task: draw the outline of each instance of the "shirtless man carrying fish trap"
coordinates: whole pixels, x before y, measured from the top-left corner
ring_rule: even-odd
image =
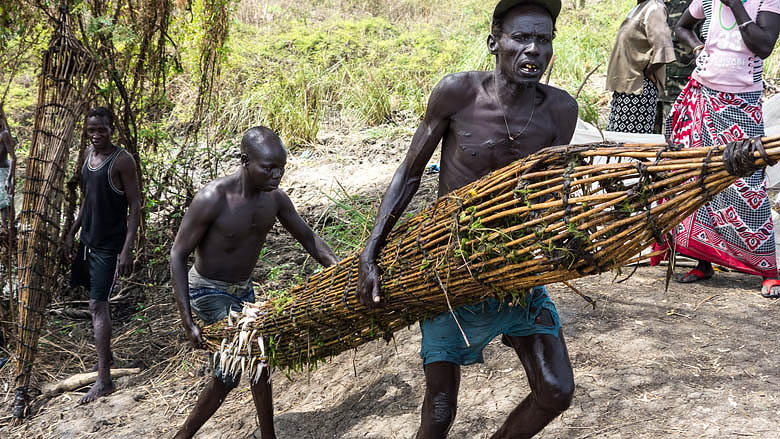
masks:
[[[278,188],[286,163],[287,154],[280,138],[271,130],[265,127],[256,127],[247,131],[241,142],[241,168],[233,174],[213,181],[200,190],[191,203],[183,219],[171,251],[171,271],[175,296],[185,333],[195,348],[203,348],[203,339],[200,328],[193,320],[192,311],[207,325],[224,319],[231,310],[240,311],[243,302],[255,302],[251,276],[267,235],[277,219],[321,265],[329,266],[338,262],[337,257],[324,241],[312,231],[299,215],[287,195]],[[194,408],[175,438],[191,438],[215,412],[230,391],[238,385],[241,374],[233,375],[216,365],[214,376],[201,393]],[[262,439],[275,439],[271,386],[267,367],[256,381],[251,380],[251,390],[259,419]],[[194,265],[188,274],[186,267],[187,258],[194,250],[196,254]]]

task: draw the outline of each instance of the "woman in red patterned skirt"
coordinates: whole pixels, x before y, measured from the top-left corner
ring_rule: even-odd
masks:
[[[763,60],[770,55],[780,32],[780,0],[694,0],[677,24],[676,35],[682,43],[692,48],[697,58],[697,65],[686,87],[677,99],[666,122],[666,134],[670,141],[688,148],[723,144],[744,138],[764,135],[761,101],[763,90]],[[749,177],[742,178],[676,227],[676,252],[699,260],[698,266],[680,278],[680,282],[688,283],[710,278],[714,274],[712,263],[764,277],[762,293],[765,297],[780,297],[773,223],[762,170]],[[694,27],[703,20],[703,44],[693,31]]]

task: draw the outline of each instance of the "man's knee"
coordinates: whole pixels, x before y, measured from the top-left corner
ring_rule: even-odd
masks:
[[[106,301],[92,300],[93,299],[89,300],[89,309],[92,314],[106,312],[108,308],[108,302]]]
[[[433,423],[449,426],[454,420],[457,409],[457,402],[450,393],[441,393],[434,396],[432,400],[433,411],[432,416]]]
[[[542,408],[552,413],[560,414],[569,408],[573,397],[575,386],[572,378],[568,377],[567,378],[549,382],[544,386],[542,390],[536,397],[537,401]]]

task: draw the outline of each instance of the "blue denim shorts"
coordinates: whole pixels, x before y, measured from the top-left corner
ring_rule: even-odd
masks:
[[[560,328],[560,321],[554,304],[550,298],[546,286],[532,288],[531,293],[526,294],[526,306],[516,305],[512,307],[508,306],[511,296],[503,303],[492,297],[475,305],[461,306],[453,311],[469,342],[468,347],[452,313],[448,311],[421,322],[422,339],[420,355],[424,365],[435,362],[445,361],[461,365],[467,365],[475,363],[483,363],[483,349],[499,334],[510,336],[524,336],[543,334],[558,336]],[[536,322],[537,317],[545,309],[549,311],[553,325],[547,326]]]
[[[235,295],[219,289],[204,287],[191,288],[189,292],[191,309],[206,325],[210,325],[226,318],[230,310],[238,312],[242,310],[244,302],[255,303],[255,297],[252,287],[242,291],[237,291]]]

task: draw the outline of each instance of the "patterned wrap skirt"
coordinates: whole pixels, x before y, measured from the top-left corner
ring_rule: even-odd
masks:
[[[607,131],[635,133],[653,133],[655,124],[658,94],[658,88],[648,79],[645,77],[641,94],[633,94],[613,92],[613,96],[610,106],[611,108],[607,127]]]
[[[766,189],[764,170],[740,179],[677,226],[675,230],[676,251],[683,255],[707,261],[743,272],[773,278],[777,276],[776,248],[770,201]],[[761,91],[741,93],[728,93],[715,91],[691,79],[675,102],[665,124],[666,136],[674,143],[690,148],[723,144],[744,138],[764,135],[764,125],[761,104]]]

